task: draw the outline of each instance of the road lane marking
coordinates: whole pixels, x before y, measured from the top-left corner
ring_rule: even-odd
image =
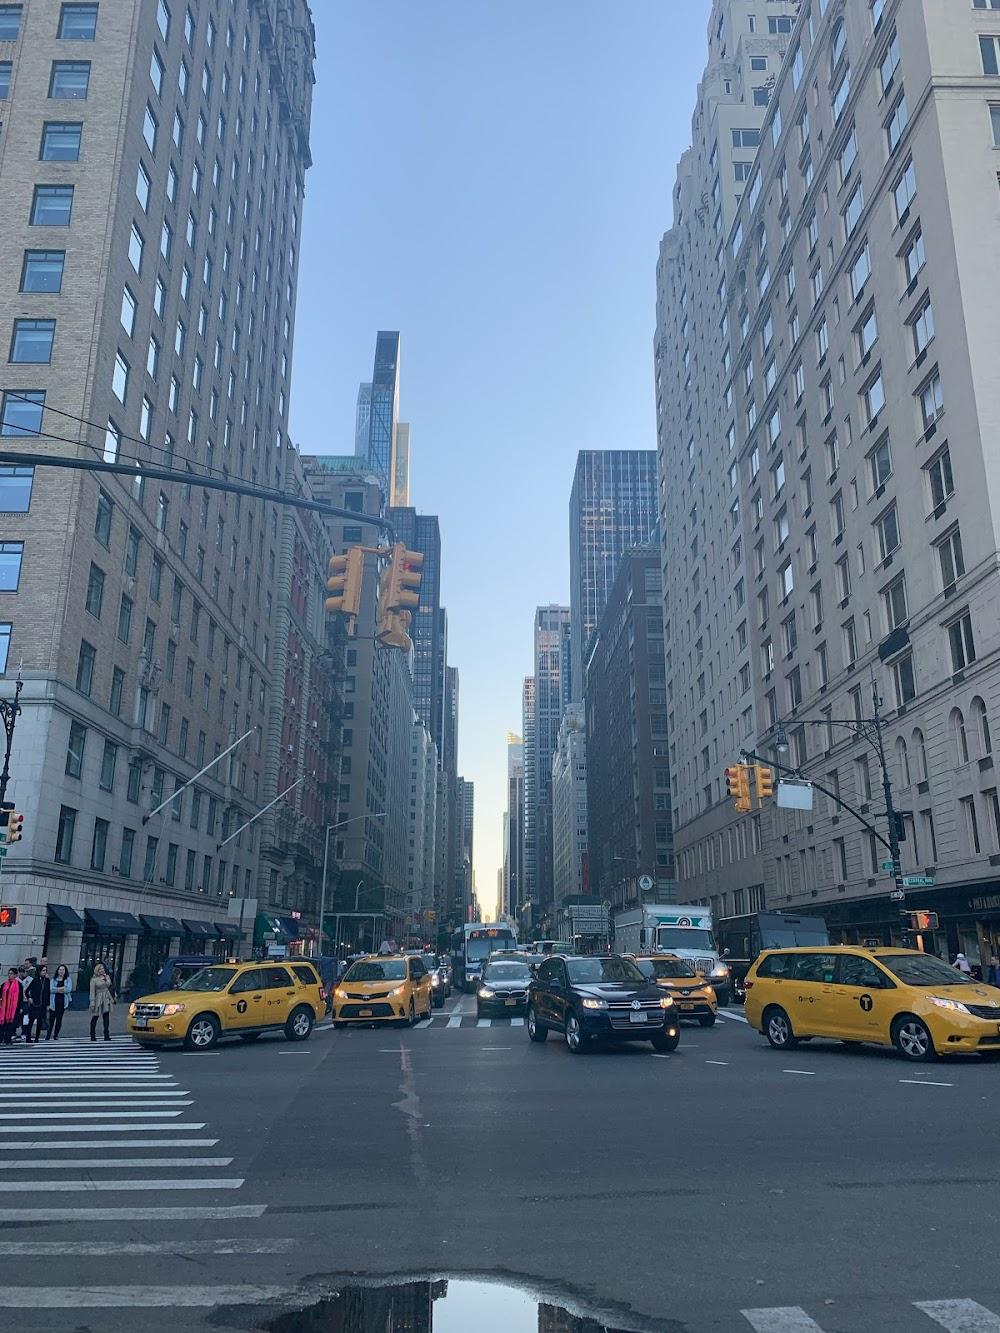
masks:
[[[820,1326],[799,1307],[775,1307],[752,1310],[742,1310],[741,1313],[758,1333],[822,1333]]]
[[[660,1053],[652,1052],[652,1058],[671,1059],[671,1053]]]
[[[85,1221],[101,1222],[144,1221],[229,1220],[233,1218],[259,1218],[266,1212],[267,1204],[250,1205],[171,1207],[98,1207],[68,1208],[64,1205],[50,1208],[18,1208],[18,1222],[59,1222],[70,1225]]]
[[[162,1190],[238,1189],[245,1183],[244,1179],[236,1178],[175,1179],[174,1178],[134,1180],[126,1179],[96,1181],[88,1180],[59,1181],[55,1180],[24,1181],[18,1180],[15,1187],[19,1192],[147,1192]]]
[[[782,1072],[786,1074],[799,1075],[806,1075],[811,1076],[815,1075],[817,1071],[807,1071],[799,1069],[783,1069]]]
[[[218,1168],[230,1166],[234,1159],[230,1157],[138,1157],[134,1158],[90,1158],[40,1159],[24,1158],[9,1160],[0,1160],[0,1170],[16,1170],[119,1169],[144,1168],[211,1167]],[[134,1146],[145,1146],[144,1140]]]
[[[312,1053],[308,1051],[302,1051],[292,1050],[290,1051],[280,1051],[277,1053],[281,1056],[296,1055],[308,1055]]]
[[[515,1017],[510,1019],[510,1027],[523,1027],[525,1024],[525,1019],[522,1017]]]
[[[913,1303],[915,1308],[920,1310],[950,1333],[1000,1333],[1000,1318],[975,1301],[967,1299],[950,1300]]]
[[[74,1139],[49,1141],[41,1140],[27,1140],[0,1143],[0,1152],[25,1151],[41,1150],[46,1151],[72,1149],[93,1149],[98,1146],[105,1148],[134,1148],[140,1145],[133,1138],[114,1140],[88,1140]],[[142,1148],[157,1147],[198,1148],[215,1146],[220,1140],[213,1138],[142,1138],[141,1143]],[[0,1159],[0,1168],[5,1164]],[[66,1127],[59,1127],[61,1132]]]
[[[91,1308],[210,1307],[235,1304],[246,1305],[263,1303],[290,1296],[292,1289],[275,1285],[245,1285],[216,1286],[109,1286],[48,1288],[38,1287],[0,1287],[0,1308],[61,1308],[66,1309]]]
[[[454,1015],[448,1019],[447,1026],[449,1028],[460,1028],[462,1024],[462,1019],[460,1015]]]
[[[168,1125],[161,1123],[129,1124],[120,1123],[103,1125],[87,1124],[62,1124],[55,1126],[9,1126],[11,1130],[18,1128],[25,1132],[30,1132],[34,1134],[76,1133],[106,1133],[110,1132],[129,1133],[152,1131],[186,1132],[205,1129],[208,1122],[185,1122],[175,1125]]]
[[[929,1080],[905,1079],[900,1079],[898,1083],[917,1086],[952,1087],[955,1085],[948,1082],[937,1082]]]
[[[731,1011],[727,1009],[723,1016],[727,1019],[743,1023],[749,1026],[749,1020],[742,1014],[735,1011]]]
[[[0,1242],[0,1257],[26,1257],[101,1256],[105,1255],[199,1254],[208,1253],[217,1255],[286,1253],[294,1249],[298,1242],[293,1238],[278,1238],[267,1240],[241,1239],[212,1239],[193,1241],[183,1241],[179,1238],[171,1240],[138,1242],[110,1240],[90,1241],[38,1241]]]
[[[728,1067],[729,1062],[725,1062],[705,1059],[705,1063],[707,1064],[719,1066],[723,1066]]]
[[[477,1027],[482,1028],[487,1028],[491,1026],[492,1020],[490,1019],[477,1019]]]
[[[490,1045],[479,1048],[485,1051],[508,1051],[514,1048],[510,1046],[502,1046]]]

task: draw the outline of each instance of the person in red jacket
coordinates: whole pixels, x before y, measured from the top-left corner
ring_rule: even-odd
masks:
[[[10,967],[6,980],[0,988],[0,1042],[5,1045],[10,1045],[20,1019],[23,1005],[23,993],[17,969]]]

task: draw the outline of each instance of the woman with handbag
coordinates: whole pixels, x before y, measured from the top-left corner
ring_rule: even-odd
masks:
[[[66,1009],[70,1007],[72,1001],[73,985],[67,966],[60,964],[51,983],[49,1003],[50,1016],[47,1039],[58,1039]]]
[[[9,968],[7,978],[0,989],[0,1043],[10,1046],[21,1015],[22,1001],[22,990],[17,968]]]
[[[104,1041],[111,1041],[109,1027],[111,1011],[115,1001],[111,979],[101,963],[96,963],[90,983],[90,1041],[97,1041],[96,1031],[99,1016],[103,1022]]]

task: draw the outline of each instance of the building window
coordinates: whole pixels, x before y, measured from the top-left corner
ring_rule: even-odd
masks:
[[[64,251],[29,250],[24,252],[20,286],[20,292],[60,293],[61,289],[65,255]]]
[[[89,61],[76,62],[56,61],[52,65],[48,95],[50,99],[86,100],[88,93],[91,65]]]
[[[51,362],[56,320],[32,320],[20,319],[14,321],[12,338],[9,357],[10,363],[33,364],[47,364]]]
[[[979,43],[984,75],[996,77],[1000,71],[1000,65],[998,65],[998,53],[1000,53],[1000,37],[994,36],[979,36]],[[973,7],[980,8],[985,8],[976,0]]]
[[[1,4],[0,9],[0,41],[18,41],[20,22],[23,8],[23,4]]]
[[[81,642],[76,678],[76,687],[79,692],[89,697],[91,693],[96,660],[96,649],[85,640]]]
[[[943,588],[946,593],[953,589],[958,579],[965,574],[964,556],[960,531],[957,526],[937,543],[937,547]]]
[[[875,525],[878,537],[881,560],[884,562],[900,546],[900,540],[897,511],[894,504],[877,519]]]
[[[67,161],[74,162],[79,160],[83,128],[81,123],[53,122],[46,122],[43,127],[39,159],[43,161]]]
[[[55,854],[54,858],[57,863],[64,864],[71,864],[75,825],[78,811],[74,808],[63,805],[60,807]]]
[[[897,707],[903,707],[916,696],[914,665],[912,653],[907,653],[892,663],[893,680]]]
[[[971,617],[971,613],[967,610],[947,626],[953,673],[959,672],[976,661],[976,655]]]
[[[911,322],[911,328],[916,356],[922,353],[934,336],[934,327],[932,309],[930,300],[927,300],[920,308]]]
[[[919,392],[920,404],[924,427],[928,429],[938,418],[943,413],[943,395],[941,381],[939,373],[935,371]]]
[[[972,701],[978,727],[982,753],[984,758],[992,754],[992,743],[990,727],[986,705],[982,698],[976,697]]]
[[[68,40],[94,41],[96,37],[96,29],[99,7],[97,3],[64,3],[61,8],[58,35],[59,39]]]
[[[129,640],[133,602],[127,595],[122,594],[120,604],[117,629],[117,637],[123,643],[127,644]]]
[[[101,789],[109,791],[113,791],[118,747],[111,739],[105,739],[103,750],[99,782]]]
[[[86,729],[79,721],[73,720],[70,725],[69,739],[65,765],[65,772],[67,776],[79,778],[82,774],[86,736]]]
[[[906,621],[908,617],[907,603],[904,576],[900,575],[882,593],[885,610],[887,629],[890,631],[898,627]]]
[[[938,511],[954,493],[954,483],[949,449],[946,445],[931,461],[926,468],[931,499],[932,511]]]
[[[897,216],[897,220],[902,223],[907,215],[910,204],[915,196],[917,188],[916,184],[915,169],[911,158],[893,187],[893,193]]]
[[[91,563],[85,605],[85,609],[93,616],[99,620],[101,614],[105,581],[105,574],[96,564]]]
[[[70,226],[74,189],[73,185],[36,185],[34,191],[30,226]]]

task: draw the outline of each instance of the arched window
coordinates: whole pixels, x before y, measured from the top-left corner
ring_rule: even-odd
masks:
[[[833,30],[831,53],[831,75],[835,72],[845,51],[846,45],[846,32],[843,20],[838,18]]]
[[[963,712],[956,707],[952,712],[950,718],[952,727],[955,758],[958,766],[969,762],[968,742]]]
[[[913,731],[911,742],[916,761],[916,774],[918,782],[926,782],[928,778],[928,770],[925,744],[922,731],[918,728]]]
[[[972,701],[972,706],[975,719],[981,753],[980,757],[984,758],[992,755],[992,741],[989,721],[986,706],[984,700],[977,696]]]
[[[908,749],[904,737],[898,737],[896,744],[896,749],[899,772],[899,779],[901,787],[909,787],[911,783]]]

